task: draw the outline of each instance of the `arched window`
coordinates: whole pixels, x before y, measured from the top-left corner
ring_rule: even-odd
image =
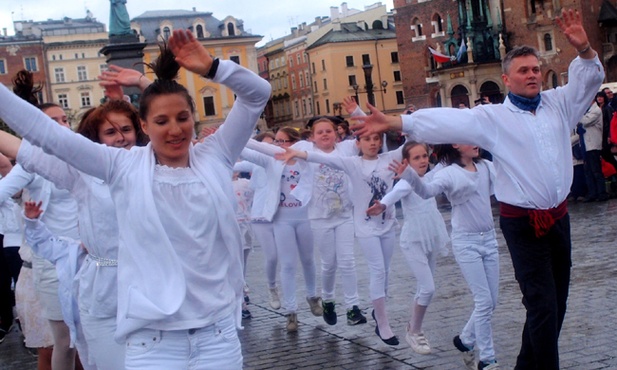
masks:
[[[235,29],[234,24],[230,22],[230,23],[227,24],[227,29],[229,37],[230,36],[235,36]]]
[[[552,70],[551,70],[549,71],[548,71],[546,79],[546,85],[550,88],[555,88],[559,86],[557,74]]]
[[[163,35],[164,39],[169,39],[169,38],[171,35],[171,31],[169,27],[164,27],[163,31]]]
[[[422,25],[417,17],[413,21],[412,26],[415,30],[416,34],[416,37],[419,37],[423,35]]]
[[[503,99],[503,96],[500,90],[499,85],[492,81],[486,81],[481,85],[480,89],[480,93],[481,97],[487,96],[492,103],[501,103]]]
[[[202,25],[197,25],[196,28],[197,39],[198,37],[199,39],[204,38],[204,34],[203,27]]]
[[[464,104],[466,107],[470,107],[469,97],[467,88],[462,85],[457,85],[452,88],[451,93],[451,97],[452,107],[458,108],[460,104]]]
[[[552,39],[550,33],[546,33],[545,35],[544,33],[544,47],[545,51],[549,51],[553,50]]]
[[[443,32],[443,30],[442,19],[440,15],[436,13],[433,17],[431,22],[433,26],[434,29],[434,33],[437,34]]]

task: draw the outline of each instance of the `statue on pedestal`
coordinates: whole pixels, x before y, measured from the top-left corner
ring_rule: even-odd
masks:
[[[110,0],[110,8],[109,31],[109,36],[114,36],[133,35],[130,27],[130,20],[126,6],[127,0]]]

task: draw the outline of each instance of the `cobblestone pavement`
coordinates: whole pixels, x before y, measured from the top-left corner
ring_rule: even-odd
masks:
[[[412,295],[415,290],[415,281],[398,246],[393,257],[387,307],[392,327],[401,341],[400,346],[392,347],[385,344],[374,334],[374,322],[370,317],[370,301],[368,297],[368,276],[366,264],[358,247],[356,253],[361,308],[369,319],[367,324],[347,327],[344,307],[337,305],[338,325],[328,326],[322,318],[312,316],[303,297],[304,284],[301,274],[297,277],[299,312],[299,329],[297,333],[287,333],[285,329],[285,316],[269,307],[264,275],[262,250],[257,247],[250,256],[247,280],[250,286],[250,309],[254,318],[243,321],[245,329],[239,333],[243,349],[245,369],[464,369],[463,364],[452,344],[452,337],[459,332],[471,313],[473,304],[471,296],[452,254],[439,259],[436,276],[436,293],[426,315],[423,328],[433,350],[431,355],[416,355],[404,341],[406,323],[409,318]],[[617,369],[617,246],[614,226],[617,221],[617,199],[606,202],[587,204],[570,204],[573,251],[572,279],[568,310],[560,340],[561,365],[562,369]],[[498,231],[501,268],[499,304],[493,318],[494,339],[497,357],[503,369],[512,369],[518,352],[525,312],[521,303],[521,295],[514,277],[510,258],[502,236]],[[19,334],[15,329],[0,346],[0,369],[36,369],[34,358],[21,346]],[[449,224],[450,213],[446,207],[441,211]],[[342,301],[341,287],[337,281],[337,300]]]

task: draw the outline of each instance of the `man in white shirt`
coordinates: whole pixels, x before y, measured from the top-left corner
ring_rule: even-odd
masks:
[[[434,144],[445,143],[473,144],[489,150],[493,155],[496,172],[495,195],[501,203],[500,225],[512,258],[516,278],[523,294],[523,302],[527,310],[527,320],[523,331],[521,350],[517,359],[516,369],[559,369],[558,338],[565,314],[570,278],[571,256],[570,223],[565,200],[572,181],[571,147],[569,133],[583,116],[604,78],[603,68],[590,44],[577,12],[564,10],[563,16],[556,21],[566,38],[579,54],[570,65],[568,85],[559,88],[541,92],[542,78],[538,53],[534,48],[523,46],[512,49],[502,62],[503,73],[502,79],[510,91],[503,104],[481,105],[471,109],[439,108],[418,110],[415,114],[397,117],[387,116],[370,106],[373,115],[357,119],[362,123],[355,128],[357,136],[389,129],[402,129],[413,140]]]

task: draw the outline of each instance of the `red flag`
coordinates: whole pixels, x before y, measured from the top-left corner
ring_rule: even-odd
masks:
[[[436,62],[441,63],[451,62],[452,61],[456,59],[456,57],[452,56],[448,56],[440,53],[438,52],[434,49],[430,47],[428,47],[432,55]]]

